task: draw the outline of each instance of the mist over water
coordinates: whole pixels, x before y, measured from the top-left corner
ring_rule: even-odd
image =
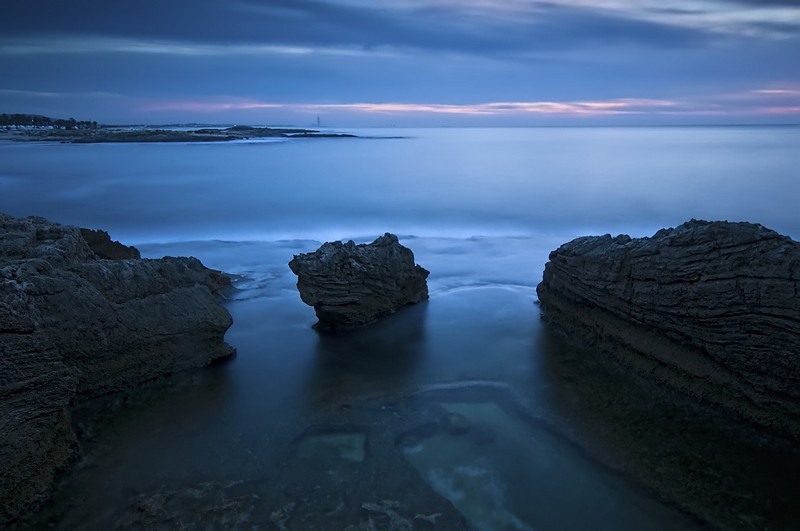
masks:
[[[40,215],[58,222],[107,230],[113,238],[139,247],[145,257],[192,255],[235,276],[235,289],[226,303],[235,320],[225,339],[239,351],[233,362],[202,372],[180,389],[154,391],[111,420],[88,442],[89,455],[64,481],[53,504],[59,528],[110,528],[138,495],[210,481],[246,481],[261,496],[278,488],[274,474],[305,461],[367,471],[375,467],[375,428],[382,418],[368,408],[344,422],[330,411],[384,399],[390,404],[421,394],[425,406],[459,413],[493,435],[482,442],[438,432],[397,450],[429,485],[460,509],[474,528],[545,529],[564,523],[597,529],[691,528],[696,522],[626,475],[648,467],[680,486],[686,470],[709,468],[709,485],[694,486],[699,505],[723,506],[711,491],[718,471],[727,479],[726,490],[742,489],[757,505],[775,479],[791,482],[798,467],[725,436],[707,418],[648,395],[620,374],[553,339],[540,321],[534,293],[549,252],[570,239],[584,234],[623,233],[642,237],[693,218],[755,221],[797,239],[800,235],[800,127],[693,127],[689,128],[586,128],[355,130],[362,138],[204,144],[141,144],[77,145],[0,143],[0,211],[17,216]],[[378,325],[341,336],[321,336],[311,329],[316,317],[300,300],[287,262],[297,253],[311,251],[327,240],[352,238],[364,242],[393,231],[430,273],[430,301],[401,311]],[[323,468],[305,472],[310,490],[332,472]],[[358,481],[345,475],[340,490],[349,491]],[[621,389],[628,393],[621,406],[613,393]]]
[[[324,239],[380,234],[385,231],[423,236],[522,235],[628,232],[637,237],[693,218],[755,221],[798,238],[800,223],[794,211],[800,197],[797,169],[800,127],[671,127],[663,128],[589,128],[354,130],[364,139],[299,139],[282,142],[245,142],[232,144],[0,145],[0,208],[13,215],[43,214],[66,223],[102,227],[130,243],[219,239],[231,240]]]

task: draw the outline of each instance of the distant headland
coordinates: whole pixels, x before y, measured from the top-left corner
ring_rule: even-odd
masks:
[[[356,135],[341,133],[325,133],[317,130],[303,129],[259,127],[240,125],[230,127],[176,128],[165,126],[137,126],[103,125],[95,121],[80,121],[73,118],[65,119],[54,119],[46,116],[26,114],[5,114],[0,114],[0,140],[76,143],[163,142],[219,142],[265,138],[352,138]]]

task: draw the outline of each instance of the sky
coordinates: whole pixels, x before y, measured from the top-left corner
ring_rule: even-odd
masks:
[[[608,125],[800,123],[800,0],[184,0],[0,0],[0,112],[19,112],[108,123],[155,124],[184,123],[233,123],[310,126],[319,121],[329,127]]]

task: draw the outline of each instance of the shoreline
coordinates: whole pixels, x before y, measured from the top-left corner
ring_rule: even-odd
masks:
[[[0,129],[0,141],[29,142],[90,143],[137,143],[224,142],[270,138],[357,138],[356,135],[344,133],[324,133],[317,130],[305,129],[235,126],[224,128],[214,128],[206,127],[188,130],[143,127],[139,128],[126,128],[99,126],[98,128],[74,129],[41,128],[17,129]]]

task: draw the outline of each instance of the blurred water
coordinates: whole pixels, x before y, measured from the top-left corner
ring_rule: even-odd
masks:
[[[424,129],[352,131],[371,138],[353,139],[296,139],[291,141],[224,144],[30,145],[0,143],[0,210],[13,215],[45,215],[66,223],[102,227],[128,242],[207,240],[330,239],[391,232],[424,236],[522,235],[626,232],[642,236],[693,218],[755,221],[798,238],[800,222],[794,212],[800,196],[798,173],[800,127],[657,128]]]
[[[600,529],[687,528],[695,523],[641,485],[650,473],[696,502],[695,518],[727,522],[719,492],[734,492],[743,505],[730,511],[746,512],[750,502],[759,523],[758,506],[767,496],[779,514],[784,509],[772,485],[791,485],[800,466],[724,435],[712,420],[642,393],[625,377],[552,339],[540,321],[534,293],[550,250],[578,235],[612,232],[641,236],[695,218],[756,221],[798,239],[800,128],[779,127],[693,128],[607,128],[362,130],[362,138],[216,144],[61,145],[0,143],[0,211],[19,216],[41,215],[55,221],[108,230],[114,238],[139,247],[144,256],[195,255],[207,265],[237,275],[228,306],[235,320],[226,340],[239,350],[233,362],[197,375],[187,388],[157,392],[109,421],[87,446],[93,452],[62,484],[53,509],[59,528],[109,528],[136,494],[212,480],[255,480],[264,492],[275,489],[270,472],[312,455],[339,455],[369,472],[375,464],[374,435],[367,427],[379,421],[365,412],[345,426],[329,410],[375,399],[393,401],[433,391],[443,393],[431,402],[493,427],[497,440],[477,450],[468,441],[435,433],[422,442],[418,453],[402,450],[434,489],[452,498],[465,489],[471,493],[469,508],[454,501],[475,528],[557,528],[559,524]],[[430,272],[430,301],[402,311],[378,325],[342,336],[317,335],[313,310],[300,301],[287,263],[295,253],[311,251],[330,238],[368,241],[386,231],[395,232]],[[516,416],[468,389],[497,389],[524,414]],[[625,474],[610,474],[606,462]]]

